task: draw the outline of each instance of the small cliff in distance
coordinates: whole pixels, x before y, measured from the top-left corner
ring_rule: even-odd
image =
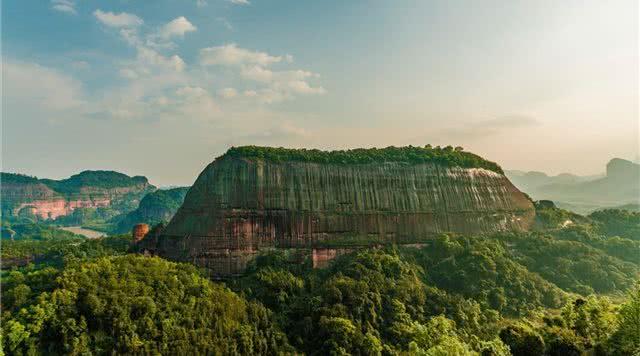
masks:
[[[143,249],[179,261],[189,261],[209,269],[214,277],[241,273],[247,263],[260,248],[291,248],[310,249],[321,259],[335,257],[336,251],[380,244],[418,244],[446,231],[469,234],[510,230],[527,230],[536,217],[532,202],[509,182],[498,165],[458,148],[411,147],[323,152],[316,150],[292,150],[249,146],[233,148],[206,167],[187,194],[183,204],[166,228],[159,235],[146,237],[139,246]]]
[[[69,216],[77,210],[88,209],[111,209],[115,212],[123,212],[135,209],[142,196],[156,189],[145,177],[139,176],[131,177],[124,174],[112,171],[84,171],[64,180],[40,179],[19,174],[1,173],[0,177],[2,200],[2,213],[4,217],[14,217],[21,216],[41,220],[53,220]]]

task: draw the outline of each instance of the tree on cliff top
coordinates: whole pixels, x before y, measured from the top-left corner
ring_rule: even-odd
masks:
[[[417,147],[413,146],[399,147],[390,146],[385,148],[361,148],[346,150],[323,151],[316,149],[294,149],[270,147],[251,146],[231,147],[222,157],[257,159],[261,159],[273,162],[280,162],[293,161],[329,164],[362,164],[388,162],[403,162],[413,164],[429,163],[466,168],[482,168],[503,174],[502,168],[497,164],[472,153],[463,151],[461,147],[454,148],[450,146],[443,147],[426,145],[425,147]]]

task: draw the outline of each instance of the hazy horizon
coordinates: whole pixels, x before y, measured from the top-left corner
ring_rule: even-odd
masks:
[[[259,145],[332,149],[433,144],[459,146],[500,164],[504,169],[590,175],[603,173],[607,162],[615,157],[636,161],[639,155],[638,90],[638,5],[637,1],[493,2],[474,3],[458,1],[341,2],[303,3],[291,1],[201,0],[147,3],[130,1],[101,2],[90,0],[55,0],[44,2],[2,2],[2,71],[3,75],[2,170],[58,179],[89,169],[104,169],[145,176],[155,185],[190,185],[205,166],[232,145]]]
[[[40,176],[26,172],[1,170],[2,172],[23,174],[31,176],[35,176],[40,179],[45,178],[58,180],[67,178],[83,171],[117,171],[133,177],[143,175],[134,171],[129,172],[125,171],[119,171],[115,169],[107,167],[94,167],[92,168],[86,168],[66,174],[55,176]],[[608,161],[603,164],[601,171],[588,174],[579,174],[569,171],[550,172],[526,169],[518,169],[507,167],[501,167],[506,171],[520,171],[525,173],[532,172],[541,172],[546,174],[549,176],[556,176],[562,174],[570,174],[582,177],[591,177],[604,176],[606,173],[606,164]],[[192,177],[190,182],[171,182],[160,184],[156,183],[154,177],[146,176],[151,184],[153,184],[161,188],[165,187],[184,186],[192,185],[195,181],[200,172],[198,172]],[[617,158],[621,158],[636,163],[640,164],[640,159],[630,159],[622,157],[613,157],[610,159]],[[224,153],[222,151],[220,154],[215,156],[211,161]],[[207,163],[202,167],[201,171],[206,167]]]

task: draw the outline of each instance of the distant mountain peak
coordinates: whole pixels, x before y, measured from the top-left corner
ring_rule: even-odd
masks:
[[[640,164],[635,163],[629,160],[618,158],[613,158],[608,162],[606,167],[607,173],[607,177],[615,179],[617,178],[632,179],[640,179]]]

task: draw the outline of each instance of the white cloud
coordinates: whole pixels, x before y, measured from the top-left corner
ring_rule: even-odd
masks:
[[[251,3],[247,0],[226,0],[229,2],[236,5],[248,5]]]
[[[267,53],[239,47],[234,43],[224,45],[205,48],[200,51],[200,64],[204,66],[219,65],[239,68],[239,77],[260,83],[264,83],[266,87],[248,91],[249,95],[245,91],[245,96],[256,97],[261,103],[273,103],[294,98],[297,95],[318,95],[325,94],[326,90],[320,86],[314,86],[308,81],[313,78],[319,78],[318,74],[303,70],[282,70],[278,71],[268,68],[272,65],[283,61],[289,63],[293,62],[293,56],[288,54],[284,56],[277,56]]]
[[[186,115],[200,119],[213,118],[212,114],[219,111],[211,96],[196,84],[201,81],[198,76],[187,72],[187,65],[180,55],[165,53],[173,47],[168,38],[181,37],[187,32],[194,31],[195,27],[185,17],[179,17],[159,28],[151,31],[141,21],[114,21],[119,25],[110,27],[118,28],[118,32],[125,43],[137,51],[134,59],[119,61],[119,76],[127,80],[121,86],[110,89],[101,95],[100,101],[96,102],[95,117],[103,117],[163,120]],[[103,13],[95,16],[99,21],[104,22]],[[121,13],[118,18],[122,20]]]
[[[33,116],[39,112],[44,117],[53,119],[64,118],[69,110],[81,110],[85,106],[83,86],[80,82],[71,77],[51,68],[44,67],[34,63],[3,59],[2,71],[3,75],[3,94],[8,112],[18,116],[21,111],[33,112]],[[7,117],[7,119],[19,119],[19,117]]]
[[[231,31],[234,29],[233,25],[225,18],[223,17],[219,17],[215,19],[222,24],[226,29]]]
[[[204,121],[208,121],[219,116],[220,110],[208,91],[200,87],[185,86],[176,90],[176,100],[172,106],[172,115],[183,118],[189,118]]]
[[[311,87],[306,81],[296,80],[297,81],[292,81],[288,83],[289,86],[294,92],[302,94],[322,94],[326,93],[325,89],[322,87]]]
[[[243,68],[241,72],[241,77],[259,82],[267,83],[268,87],[258,90],[254,96],[258,98],[261,102],[269,104],[291,99],[298,95],[321,95],[326,93],[326,90],[320,86],[314,87],[307,81],[311,78],[319,78],[318,74],[312,72],[301,70],[277,71],[272,71],[256,66],[255,67]]]
[[[61,12],[75,15],[77,14],[76,5],[74,1],[68,0],[52,0],[51,5],[53,10]]]
[[[177,89],[176,91],[176,95],[183,97],[191,98],[202,97],[200,96],[205,96],[209,93],[204,89],[199,87],[195,87],[185,86],[187,87],[182,87]]]
[[[295,142],[304,143],[313,137],[310,132],[304,128],[296,126],[292,123],[287,121],[276,123],[272,127],[267,127],[260,131],[241,137],[240,138],[240,142],[248,144],[275,144],[282,145],[283,142]]]
[[[208,5],[206,0],[196,0],[196,6],[200,8],[203,7],[207,6]]]
[[[96,18],[102,23],[107,26],[111,27],[120,28],[125,28],[136,27],[141,25],[145,22],[142,19],[135,15],[123,12],[118,14],[111,12],[104,12],[99,9],[93,13]]]
[[[225,65],[230,66],[254,64],[255,65],[268,66],[274,63],[280,62],[283,58],[280,56],[273,56],[264,52],[254,51],[238,47],[235,43],[213,47],[204,48],[200,50],[200,63],[203,65]]]
[[[164,39],[169,39],[173,37],[183,37],[185,33],[190,32],[196,31],[198,29],[182,15],[166,24],[161,28],[159,32],[159,36]]]
[[[218,95],[224,98],[225,99],[230,99],[235,98],[238,94],[237,90],[233,88],[225,88],[218,91]]]
[[[177,55],[173,55],[168,57],[160,54],[154,50],[141,46],[137,48],[138,52],[138,60],[142,62],[143,65],[148,64],[167,69],[170,69],[177,72],[182,72],[186,65],[182,58]]]
[[[273,78],[273,73],[272,71],[256,65],[256,66],[245,67],[241,70],[241,74],[244,78],[260,82],[270,82]]]
[[[166,72],[168,70],[175,72],[181,72],[186,68],[186,64],[182,58],[177,54],[171,55],[162,55],[155,47],[151,45],[156,43],[147,36],[146,42],[141,37],[137,28],[120,28],[119,32],[121,37],[127,44],[136,49],[137,53],[137,57],[134,62],[124,63],[124,67],[120,69],[120,76],[130,79],[134,79],[144,75]],[[173,29],[173,33],[176,33],[176,28],[181,27],[180,26],[169,26]]]
[[[133,70],[129,68],[121,68],[119,72],[121,77],[128,79],[134,79],[138,78],[138,74]]]

